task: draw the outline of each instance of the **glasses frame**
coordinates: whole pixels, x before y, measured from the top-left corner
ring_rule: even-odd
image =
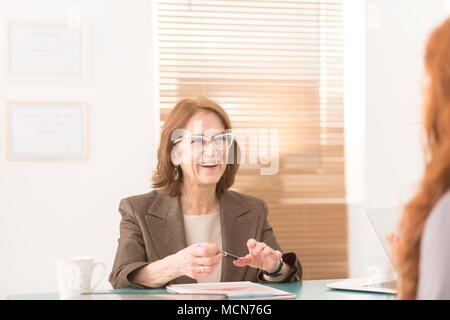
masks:
[[[203,153],[209,145],[211,143],[213,144],[216,151],[221,153],[224,150],[219,150],[214,141],[215,138],[221,136],[227,136],[231,137],[231,143],[230,145],[226,147],[227,152],[231,146],[232,146],[234,141],[234,137],[233,133],[229,132],[224,132],[226,133],[220,133],[213,136],[211,138],[203,135],[190,135],[181,137],[173,141],[174,146],[180,142],[188,138],[199,137],[203,138],[201,139],[206,139],[207,143],[206,147],[202,147],[201,153]]]

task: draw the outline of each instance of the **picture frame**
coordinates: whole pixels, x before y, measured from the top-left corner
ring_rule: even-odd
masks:
[[[59,21],[14,21],[10,20],[5,22],[4,32],[5,46],[6,51],[4,64],[6,72],[6,80],[14,81],[51,82],[72,81],[81,82],[86,81],[88,76],[87,67],[87,23],[83,22],[76,25],[71,25],[67,23]]]
[[[6,154],[7,160],[13,161],[22,160],[89,160],[88,104],[85,102],[27,102],[21,101],[17,102],[11,101],[7,103],[7,144],[7,150]]]

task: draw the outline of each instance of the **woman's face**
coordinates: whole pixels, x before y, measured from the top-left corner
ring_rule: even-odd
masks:
[[[226,161],[228,154],[228,146],[226,143],[222,144],[220,139],[216,139],[216,147],[210,139],[226,132],[224,127],[220,119],[214,112],[203,110],[198,112],[190,118],[185,127],[183,135],[185,138],[176,144],[176,151],[183,174],[183,183],[185,186],[216,185],[222,176],[226,168]],[[202,140],[200,136],[207,137],[202,144]]]

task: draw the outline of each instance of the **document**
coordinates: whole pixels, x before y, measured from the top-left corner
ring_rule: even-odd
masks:
[[[123,292],[119,290],[112,290],[101,292],[101,291],[83,294],[70,299],[73,300],[223,300],[228,298],[224,295],[210,294],[180,294],[170,293],[152,292],[148,292],[144,290],[140,290],[141,292],[138,290],[127,292]]]
[[[81,31],[68,29],[65,24],[55,24],[17,23],[10,23],[8,27],[9,42],[10,46],[9,51],[9,66],[11,74],[22,75],[81,75],[83,70],[83,55],[82,57],[83,44]]]
[[[168,285],[166,289],[171,292],[182,294],[224,294],[230,299],[291,299],[296,297],[296,295],[285,291],[273,288],[272,287],[247,281],[242,281],[240,282],[225,282],[205,283],[183,284]]]
[[[86,159],[88,155],[87,152],[87,106],[83,103],[11,103],[9,106],[9,119],[8,159]]]

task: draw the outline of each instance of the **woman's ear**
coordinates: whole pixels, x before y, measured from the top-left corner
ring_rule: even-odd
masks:
[[[181,163],[182,156],[181,154],[181,150],[178,145],[176,145],[172,148],[171,155],[171,160],[172,164],[176,167],[180,165]]]

